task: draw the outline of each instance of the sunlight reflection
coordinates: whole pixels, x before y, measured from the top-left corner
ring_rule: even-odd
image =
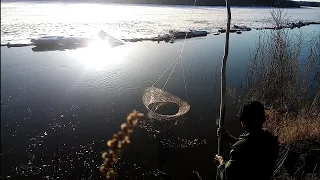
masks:
[[[119,64],[117,63],[121,62],[121,60],[123,56],[123,53],[119,52],[123,50],[122,48],[114,47],[107,41],[105,40],[96,40],[91,42],[90,42],[89,46],[85,48],[79,49],[80,50],[74,52],[78,58],[79,61],[84,65],[85,69],[96,70],[102,70],[107,68],[111,65]]]

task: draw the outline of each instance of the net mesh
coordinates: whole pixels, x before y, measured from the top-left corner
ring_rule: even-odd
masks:
[[[161,89],[154,87],[147,87],[142,98],[143,103],[149,112],[147,114],[149,118],[152,118],[160,120],[167,120],[179,117],[187,113],[190,109],[190,105],[186,102],[175,96]],[[172,115],[168,115],[160,114],[156,112],[158,108],[166,105],[170,103],[174,103],[179,107],[177,113]]]

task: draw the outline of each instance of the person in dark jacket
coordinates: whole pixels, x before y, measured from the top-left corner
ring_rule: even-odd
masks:
[[[218,165],[217,179],[222,180],[268,180],[272,177],[273,173],[279,153],[279,145],[278,138],[266,129],[261,128],[266,120],[264,107],[259,101],[250,101],[241,108],[239,115],[239,119],[246,132],[242,137],[236,138],[232,136],[226,131],[222,130],[218,130],[218,133],[223,135],[225,139],[232,143],[229,160],[225,162],[222,156],[216,155],[215,160]]]

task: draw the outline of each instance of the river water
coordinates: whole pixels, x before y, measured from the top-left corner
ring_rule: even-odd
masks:
[[[98,168],[102,163],[101,152],[106,148],[105,143],[125,120],[127,114],[134,109],[142,112],[146,112],[141,100],[144,89],[152,85],[181,52],[183,41],[177,41],[173,44],[152,42],[129,43],[113,48],[91,46],[74,50],[35,52],[30,47],[16,48],[1,47],[1,177],[9,179],[100,179]],[[191,109],[183,118],[165,122],[149,119],[141,121],[139,127],[135,129],[132,139],[132,144],[126,148],[121,159],[117,164],[120,179],[194,179],[194,171],[198,171],[204,179],[214,178],[215,170],[213,159],[216,153],[216,120],[219,110],[219,66],[223,53],[224,35],[210,35],[203,38],[188,39],[185,43],[183,58],[188,99]],[[39,35],[58,35],[90,36],[102,29],[108,30],[121,37],[153,36],[165,29],[178,28],[184,29],[190,21],[195,28],[212,30],[224,24],[223,8],[197,7],[194,15],[190,18],[184,17],[190,15],[192,8],[183,6],[150,6],[38,3],[1,3],[1,41],[24,41]],[[245,75],[250,52],[255,48],[255,41],[260,31],[254,31],[230,35],[231,44],[227,71],[228,88],[238,88]],[[262,26],[264,21],[269,18],[269,8],[233,8],[235,22],[255,27]],[[166,91],[186,100],[182,70],[179,63],[166,87]],[[242,132],[236,116],[237,109],[230,97],[228,97],[226,128],[236,135]],[[310,20],[319,20],[318,9],[307,8],[303,9],[290,9],[293,19]],[[289,31],[295,33],[314,34],[319,31],[317,24]],[[162,78],[156,86],[161,87],[167,78]]]

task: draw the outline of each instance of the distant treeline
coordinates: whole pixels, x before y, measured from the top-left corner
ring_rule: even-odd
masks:
[[[313,2],[301,1],[296,2],[301,6],[317,7],[320,7],[320,2]]]
[[[264,6],[291,7],[299,7],[299,4],[293,1],[285,0],[230,0],[228,1],[231,6]],[[194,1],[195,0],[108,0],[111,1],[115,2],[134,3],[143,3],[160,4],[181,5],[193,5]],[[204,6],[223,6],[225,5],[225,1],[223,0],[197,0],[197,5]]]
[[[7,1],[7,2],[18,1],[44,1],[51,2],[49,1],[68,2],[82,2],[111,3],[117,3],[138,4],[151,4],[172,5],[193,5],[194,1],[195,0],[8,0],[1,0],[2,2]],[[229,0],[229,4],[232,6],[246,6],[279,7],[300,7],[300,3],[298,2],[293,1],[289,0]],[[197,4],[195,5],[204,6],[224,6],[226,1],[222,0],[197,0]]]

